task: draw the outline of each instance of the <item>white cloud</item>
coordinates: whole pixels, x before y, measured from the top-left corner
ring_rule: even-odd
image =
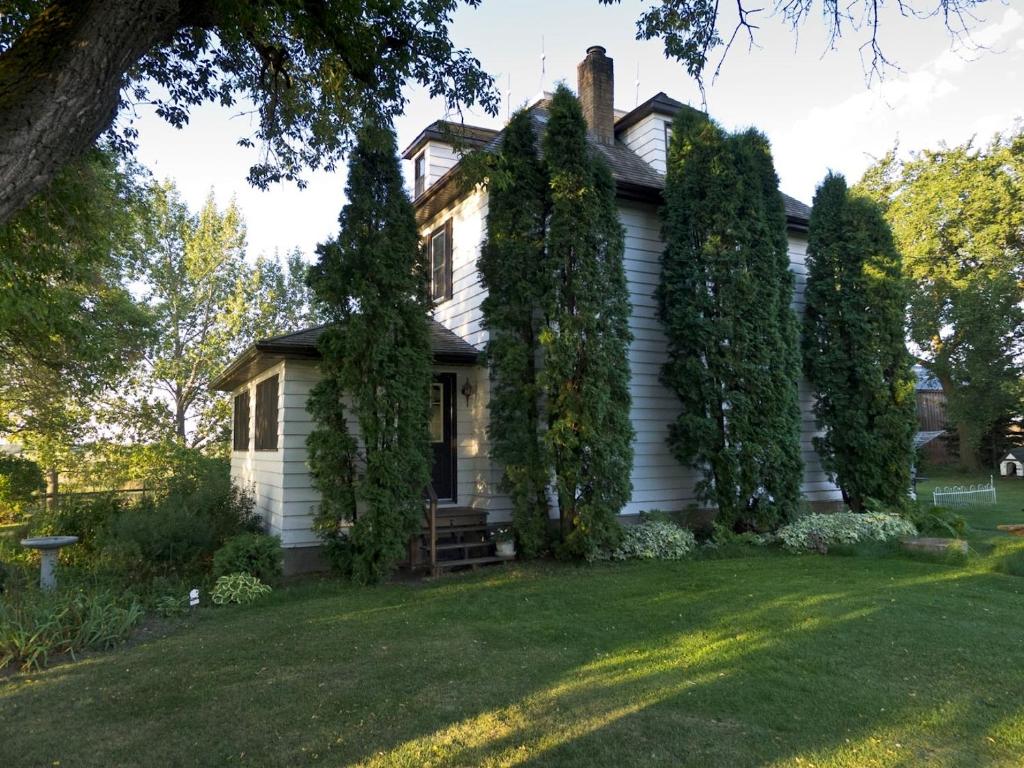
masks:
[[[807,197],[829,167],[847,173],[853,182],[874,159],[889,150],[897,141],[908,150],[945,142],[954,144],[975,136],[986,142],[995,132],[1008,130],[1012,126],[1017,105],[1013,103],[998,110],[972,114],[978,95],[1001,87],[992,77],[997,70],[1003,87],[1013,75],[1012,65],[1021,58],[1015,49],[1024,49],[1024,40],[1019,41],[1009,59],[999,56],[999,44],[1011,39],[1024,24],[1024,16],[1009,8],[1000,20],[977,30],[971,37],[978,50],[966,58],[964,49],[958,52],[947,49],[915,69],[886,80],[869,90],[858,92],[834,104],[814,107],[792,123],[785,136],[778,137],[775,143],[780,168],[785,169],[785,185],[792,194]]]

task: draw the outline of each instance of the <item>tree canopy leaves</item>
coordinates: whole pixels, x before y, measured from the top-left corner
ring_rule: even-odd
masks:
[[[97,396],[126,373],[151,337],[151,315],[135,301],[127,285],[146,247],[145,194],[133,171],[122,171],[112,153],[96,150],[61,173],[45,195],[38,196],[0,230],[0,433],[28,436],[61,435],[69,442],[84,429]]]
[[[859,187],[882,203],[913,288],[909,304],[909,334],[920,360],[940,380],[947,397],[949,416],[957,427],[961,462],[976,467],[982,440],[996,424],[1023,409],[1021,379],[1024,368],[1024,191],[1024,133],[995,137],[986,147],[975,147],[972,141],[959,146],[920,152],[901,162],[892,151],[867,172]]]
[[[123,0],[91,2],[4,0],[0,7],[0,156],[28,139],[47,148],[46,157],[17,159],[27,173],[8,179],[11,188],[0,191],[0,222],[8,210],[42,189],[51,174],[93,142],[117,114],[110,137],[129,150],[136,139],[133,105],[154,103],[157,114],[177,128],[187,124],[192,108],[213,101],[254,115],[253,130],[238,137],[241,144],[262,146],[261,159],[250,168],[249,181],[259,187],[284,178],[301,182],[306,168],[333,168],[352,143],[355,127],[364,121],[389,121],[405,107],[404,85],[411,79],[451,109],[477,104],[494,114],[498,100],[491,81],[472,54],[453,45],[449,28],[453,12],[463,3],[475,7],[480,0],[307,0],[209,0],[146,2]],[[49,114],[47,105],[76,98],[87,88],[91,97],[77,109]],[[18,120],[4,121],[4,112]]]

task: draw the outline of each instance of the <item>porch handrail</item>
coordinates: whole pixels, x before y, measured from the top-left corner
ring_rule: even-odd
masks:
[[[426,488],[428,499],[425,511],[429,540],[430,571],[431,575],[437,575],[437,537],[436,532],[438,504],[439,502],[438,497],[432,483],[428,482]]]

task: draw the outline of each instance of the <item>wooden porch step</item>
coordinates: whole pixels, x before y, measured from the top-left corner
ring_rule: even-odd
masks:
[[[440,527],[436,528],[438,536],[446,536],[463,533],[475,533],[473,532],[485,533],[491,530],[491,526],[484,524],[465,525]],[[422,535],[429,535],[429,530],[424,526],[419,533]]]
[[[438,570],[460,567],[474,567],[484,565],[512,562],[515,557],[505,557],[494,555],[482,557],[467,558],[456,560],[439,560],[437,563]]]
[[[437,518],[438,524],[446,522],[454,522],[461,519],[473,520],[486,519],[486,512],[468,507],[443,507],[437,509]]]
[[[437,543],[436,550],[440,552],[450,551],[471,548],[492,547],[494,542],[487,540],[483,541],[467,542]],[[429,552],[430,548],[428,544],[420,544],[420,551]]]

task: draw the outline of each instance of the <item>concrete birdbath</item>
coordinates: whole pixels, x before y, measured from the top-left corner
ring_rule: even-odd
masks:
[[[40,550],[41,560],[40,587],[44,590],[53,590],[56,586],[55,570],[58,560],[58,553],[61,548],[77,543],[79,539],[77,536],[45,536],[25,539],[21,540],[21,546]]]

